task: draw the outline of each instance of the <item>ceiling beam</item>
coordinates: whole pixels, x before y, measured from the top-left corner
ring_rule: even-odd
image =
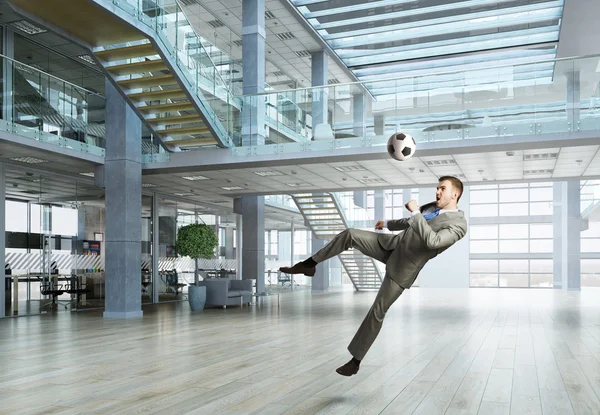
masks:
[[[174,173],[187,173],[217,170],[232,170],[261,167],[291,166],[301,164],[313,164],[352,161],[381,160],[390,159],[384,146],[369,146],[361,147],[357,146],[353,148],[340,148],[324,151],[316,150],[290,153],[286,152],[277,153],[276,158],[272,154],[252,155],[237,155],[229,149],[208,149],[201,152],[187,152],[171,153],[169,162],[155,163],[147,163],[143,165],[143,174],[148,175]],[[597,131],[580,131],[567,133],[540,134],[528,136],[473,139],[418,143],[418,157],[492,152],[513,150],[538,149],[553,147],[574,147],[598,144],[599,137]],[[329,145],[328,141],[323,143]]]

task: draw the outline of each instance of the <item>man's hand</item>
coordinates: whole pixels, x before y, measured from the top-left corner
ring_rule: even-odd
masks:
[[[409,212],[413,213],[411,212],[417,211],[419,210],[419,206],[417,201],[415,200],[410,200],[405,206]]]
[[[385,224],[384,221],[380,220],[376,222],[375,229],[377,230],[381,230],[383,229]]]

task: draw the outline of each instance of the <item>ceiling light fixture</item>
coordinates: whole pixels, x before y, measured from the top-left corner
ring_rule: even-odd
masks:
[[[157,185],[150,183],[143,183],[142,186],[144,188],[151,188],[158,187]]]
[[[34,35],[47,32],[47,30],[37,26],[29,22],[24,20],[19,20],[21,21],[12,22],[11,25],[12,26],[17,29],[29,35]]]
[[[192,181],[205,180],[209,180],[209,178],[204,176],[198,175],[194,175],[196,176],[184,176],[181,178]]]
[[[284,174],[278,171],[255,171],[254,174],[256,174],[262,177],[273,176],[280,176],[284,175]]]
[[[95,176],[94,172],[84,172],[82,173],[78,173],[81,175],[91,177],[95,177]]]
[[[230,187],[222,187],[220,188],[227,191],[240,190],[245,190],[241,187],[237,186],[234,186]]]
[[[90,55],[84,54],[82,55],[78,55],[77,57],[82,60],[93,65],[96,65],[95,61],[94,61]]]
[[[345,166],[334,166],[335,169],[341,172],[363,171],[365,171],[367,169],[360,165],[347,165]]]
[[[48,162],[48,160],[45,160],[33,157],[15,157],[10,159],[12,160],[24,163],[32,164],[36,164]]]

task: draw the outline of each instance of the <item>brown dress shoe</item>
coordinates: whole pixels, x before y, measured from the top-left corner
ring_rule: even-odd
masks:
[[[316,267],[308,267],[303,264],[303,263],[300,262],[291,267],[281,267],[278,269],[282,272],[290,274],[303,274],[310,277],[314,276],[316,271]]]
[[[336,370],[337,373],[343,376],[350,376],[355,375],[358,371],[360,366],[352,361],[354,360],[350,360],[349,362],[338,368]]]

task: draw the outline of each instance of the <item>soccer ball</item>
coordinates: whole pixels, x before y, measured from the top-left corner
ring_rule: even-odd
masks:
[[[404,133],[400,132],[394,134],[389,138],[387,146],[388,152],[391,157],[399,161],[405,161],[412,157],[416,150],[416,144],[414,139],[411,135]]]

